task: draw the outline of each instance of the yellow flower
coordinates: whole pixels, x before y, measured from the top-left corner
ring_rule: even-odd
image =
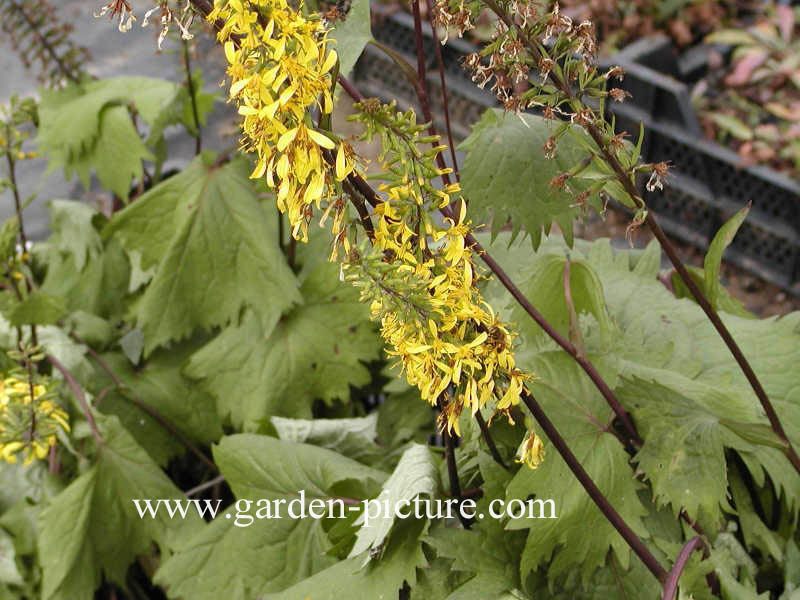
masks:
[[[535,469],[543,462],[545,453],[542,441],[533,430],[529,430],[526,435],[517,452],[516,463],[525,464],[530,468]]]
[[[311,125],[310,114],[315,106],[324,114],[332,113],[332,71],[338,59],[336,52],[328,47],[327,33],[320,19],[302,15],[302,3],[297,11],[285,0],[217,0],[208,18],[212,22],[221,18],[225,23],[218,35],[224,45],[231,82],[229,96],[238,104],[238,113],[242,115],[243,149],[258,154],[251,178],[265,178],[269,187],[276,191],[278,208],[287,213],[294,237],[306,240],[308,227],[315,207],[319,209],[323,199],[330,199],[324,152],[336,148],[335,142]],[[354,169],[354,161],[340,147],[336,162],[337,179],[341,180]]]

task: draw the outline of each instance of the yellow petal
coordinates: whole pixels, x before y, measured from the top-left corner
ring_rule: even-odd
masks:
[[[262,158],[258,162],[254,170],[249,177],[252,179],[259,179],[265,174],[267,165],[267,161]]]
[[[336,164],[335,171],[337,181],[341,181],[347,176],[346,169],[346,165],[344,149],[343,144],[339,146],[337,153]]]
[[[230,92],[230,96],[234,97],[245,87],[251,82],[252,76],[245,78],[235,82],[231,85]]]
[[[233,41],[230,40],[225,43],[224,48],[226,58],[230,64],[234,64],[236,61],[236,56],[235,47]]]
[[[299,128],[295,127],[282,134],[277,143],[277,147],[280,152],[284,151],[289,144],[293,141],[297,135]]]
[[[308,129],[307,131],[309,138],[320,146],[327,149],[331,149],[335,148],[335,144],[328,137],[317,131],[312,129]]]
[[[321,74],[324,74],[331,70],[336,63],[338,57],[336,51],[331,50],[328,54],[323,65],[321,69]]]

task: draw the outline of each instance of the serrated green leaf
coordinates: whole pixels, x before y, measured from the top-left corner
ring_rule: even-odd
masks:
[[[454,586],[450,593],[444,597],[448,600],[482,600],[498,598],[501,594],[520,587],[519,565],[520,549],[508,543],[515,534],[504,531],[499,522],[491,519],[477,523],[469,530],[440,527],[430,532],[425,539],[437,552],[439,556],[453,559],[452,570],[470,574],[469,578]]]
[[[357,538],[349,556],[355,557],[367,551],[381,546],[391,530],[397,518],[392,507],[401,506],[401,502],[409,502],[421,495],[432,499],[437,496],[439,488],[439,480],[433,456],[427,446],[413,443],[403,454],[395,470],[386,482],[376,500],[381,507],[384,503],[391,508],[387,514],[384,510],[378,517],[370,513],[369,509],[362,513],[354,524],[359,527]]]
[[[81,271],[89,258],[96,255],[102,251],[102,241],[98,232],[93,223],[94,218],[101,215],[97,210],[84,202],[65,200],[53,200],[48,203],[50,211],[50,227],[53,232],[47,242],[61,252],[70,255],[75,264],[77,271]]]
[[[398,592],[406,581],[413,587],[416,581],[416,569],[428,564],[418,539],[425,529],[425,521],[410,519],[400,523],[394,530],[386,549],[380,561],[372,561],[364,568],[361,558],[353,558],[342,561],[280,593],[264,595],[262,600],[280,600],[313,598],[313,600],[339,600],[344,597],[351,597],[356,590],[361,597],[373,600],[393,600],[398,597]]]
[[[66,301],[61,297],[38,290],[34,290],[21,301],[16,301],[8,295],[4,295],[5,300],[0,306],[5,316],[13,327],[33,324],[40,325],[49,325],[57,323],[59,319],[67,313]]]
[[[140,252],[144,269],[157,262],[158,267],[153,279],[135,309],[137,323],[145,338],[144,352],[146,357],[157,347],[173,340],[185,338],[198,328],[206,329],[225,324],[238,315],[243,306],[249,305],[268,322],[300,299],[294,278],[270,231],[269,221],[250,184],[242,160],[216,167],[213,154],[205,153],[193,161],[184,171],[153,188],[111,220],[104,235],[118,235],[127,250]]]
[[[144,77],[123,76],[112,78],[94,80],[78,85],[71,85],[62,89],[40,89],[38,144],[40,149],[53,160],[65,162],[91,150],[101,134],[100,129],[100,113],[104,107],[115,104],[133,105],[140,116],[149,126],[164,129],[162,114],[168,110],[180,92],[181,87],[171,81]]]
[[[99,135],[91,149],[66,161],[63,165],[56,163],[56,159],[51,156],[51,165],[63,166],[65,176],[68,180],[76,173],[87,190],[89,187],[91,169],[95,171],[98,179],[103,187],[112,191],[123,200],[127,201],[133,179],[141,180],[143,175],[142,161],[154,158],[141,139],[131,120],[128,110],[122,106],[109,106],[101,110],[100,117]]]
[[[358,300],[354,288],[340,283],[332,273],[329,264],[324,264],[307,277],[300,290],[307,303],[295,308],[279,319],[267,321],[248,310],[238,325],[229,327],[192,357],[185,371],[191,377],[203,380],[203,385],[216,397],[220,415],[229,415],[235,426],[254,430],[261,419],[272,415],[301,418],[309,418],[311,403],[316,398],[328,400],[349,398],[350,387],[369,383],[370,375],[362,362],[377,358],[381,344],[368,320],[368,310]]]
[[[154,518],[140,518],[132,501],[136,498],[179,498],[183,496],[114,417],[96,417],[105,442],[96,463],[50,502],[42,513],[38,551],[43,570],[42,598],[47,599],[81,600],[92,598],[102,570],[110,580],[122,583],[129,565],[137,555],[149,553],[154,540],[164,553],[169,553],[180,539],[199,522],[192,517],[172,520],[163,510]]]
[[[546,567],[548,578],[551,582],[576,565],[581,565],[581,571],[587,582],[593,571],[604,564],[607,553],[611,548],[624,570],[630,565],[630,549],[621,536],[605,518],[552,446],[545,441],[545,460],[537,469],[521,468],[507,488],[506,503],[514,499],[525,502],[532,493],[537,499],[554,501],[557,518],[517,519],[509,521],[507,528],[531,528],[522,558],[521,572],[524,579],[529,572]],[[613,498],[614,507],[637,535],[646,539],[647,533],[641,518],[648,513],[636,493],[642,486],[635,478],[626,453],[620,441],[606,429],[611,417],[611,410],[588,378],[565,353],[546,353],[532,361],[532,369],[541,380],[530,384],[531,391],[566,441],[577,458],[607,498]]]
[[[538,248],[543,232],[549,233],[552,222],[557,222],[567,239],[571,244],[574,218],[580,214],[580,208],[572,206],[574,196],[588,187],[593,182],[574,178],[569,181],[570,193],[552,188],[549,184],[554,177],[580,164],[589,155],[570,135],[560,138],[558,154],[552,159],[545,158],[543,147],[548,138],[555,133],[556,122],[537,116],[524,114],[518,115],[505,114],[499,109],[489,109],[483,115],[480,122],[475,125],[469,137],[458,148],[467,151],[461,183],[464,195],[470,201],[470,216],[474,223],[491,223],[494,237],[510,218],[515,234],[522,229],[529,235],[534,248]]]
[[[217,414],[214,398],[182,374],[182,369],[192,352],[198,347],[197,343],[184,343],[172,347],[169,351],[161,350],[155,352],[141,369],[135,371],[127,359],[118,352],[102,354],[103,360],[120,380],[123,386],[119,389],[106,373],[100,371],[91,383],[90,389],[98,396],[105,388],[101,409],[104,413],[117,415],[123,424],[159,465],[166,466],[169,459],[186,451],[185,447],[176,441],[171,433],[136,403],[141,403],[155,410],[191,441],[204,445],[218,440],[222,435],[222,423]]]
[[[683,508],[692,519],[698,519],[700,507],[715,521],[720,515],[720,507],[727,507],[727,472],[724,454],[724,443],[729,437],[726,429],[719,424],[721,417],[713,409],[715,399],[720,409],[726,402],[726,397],[714,398],[714,390],[706,390],[709,396],[707,404],[695,402],[671,389],[660,384],[634,379],[617,388],[615,394],[632,413],[645,443],[634,458],[651,483],[655,499],[661,504],[670,503],[676,515]]]
[[[369,495],[376,493],[386,474],[372,469],[327,449],[250,434],[241,434],[223,438],[213,452],[216,461],[238,500],[250,502],[248,511],[238,503],[192,539],[157,572],[156,581],[169,589],[171,595],[208,600],[216,599],[223,588],[233,600],[249,600],[265,592],[278,592],[336,563],[336,559],[325,554],[332,546],[323,527],[323,520],[311,518],[294,518],[314,500],[323,501],[339,496],[347,489]],[[271,518],[254,519],[260,504],[253,504],[262,499],[285,501],[279,508],[271,508]],[[229,557],[244,548],[249,549],[243,560],[232,562]]]

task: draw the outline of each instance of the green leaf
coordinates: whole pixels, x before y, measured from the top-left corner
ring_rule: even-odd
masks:
[[[509,543],[515,534],[504,531],[501,524],[493,519],[477,523],[469,530],[440,527],[432,531],[425,539],[437,552],[439,556],[454,559],[452,570],[470,574],[469,578],[455,586],[449,595],[443,596],[449,600],[484,600],[490,598],[497,598],[504,592],[508,592],[520,587],[519,572],[519,557],[521,548]]]
[[[378,414],[372,413],[366,417],[360,418],[303,420],[304,419],[288,419],[280,417],[271,417],[270,421],[281,440],[308,444],[327,448],[348,457],[361,462],[374,457],[381,450],[376,443]]]
[[[545,254],[535,260],[530,270],[530,278],[519,288],[526,294],[535,294],[537,307],[551,325],[565,338],[570,337],[570,308],[566,301],[564,274],[567,261],[566,257],[554,254]],[[609,333],[612,327],[608,314],[603,293],[603,286],[600,279],[590,264],[581,260],[570,260],[570,289],[574,310],[578,315],[585,314],[591,315],[600,326],[603,333]],[[530,317],[518,306],[512,314],[512,320],[516,322],[524,321],[528,326]]]
[[[380,494],[376,499],[379,504],[389,506],[390,512],[382,511],[377,518],[367,510],[361,514],[354,524],[360,526],[355,543],[349,556],[354,557],[381,546],[392,528],[396,520],[395,511],[390,507],[399,507],[401,502],[410,502],[416,497],[424,495],[432,499],[437,496],[439,487],[437,468],[428,447],[420,444],[413,444],[405,451],[391,476],[385,483]]]
[[[617,388],[625,377],[658,382],[695,403],[702,412],[710,410],[716,419],[727,419],[737,425],[724,424],[723,445],[737,448],[758,485],[763,485],[767,473],[795,511],[800,502],[800,483],[787,459],[774,445],[775,440],[766,443],[754,442],[752,426],[767,423],[749,384],[718,334],[697,304],[686,299],[676,299],[657,278],[660,250],[653,242],[640,257],[629,251],[614,250],[606,239],[580,249],[602,282],[606,305],[615,329],[610,337],[594,334],[592,327],[583,327],[582,332],[589,357],[612,388]],[[790,366],[800,360],[800,312],[783,317],[759,320],[722,313],[723,320],[745,353],[767,392],[793,443],[800,434],[800,372]],[[516,317],[521,335],[518,363],[521,368],[539,374],[532,360],[540,355],[563,351],[541,335],[538,327],[525,314]],[[547,292],[523,286],[535,307]],[[564,242],[558,248],[555,238],[545,251],[563,254],[567,252]],[[547,382],[556,385],[563,375]],[[726,396],[727,410],[719,402]],[[652,419],[661,419],[654,409]],[[661,456],[667,463],[672,457]]]
[[[112,78],[94,80],[78,85],[71,85],[62,89],[40,89],[38,144],[39,149],[50,157],[51,161],[65,163],[92,150],[98,139],[102,136],[100,115],[103,108],[112,105],[134,105],[139,116],[152,128],[151,135],[159,135],[165,124],[163,115],[169,112],[181,89],[177,84],[166,80],[143,77],[124,76]]]
[[[245,173],[243,161],[235,161],[224,166],[215,166],[213,154],[205,153],[193,161],[184,171],[153,188],[124,210],[115,214],[104,235],[118,235],[127,250],[141,252],[143,269],[158,263],[154,277],[135,309],[137,324],[145,336],[145,357],[156,347],[188,336],[198,328],[209,329],[227,323],[239,314],[243,306],[250,305],[269,323],[300,298],[293,276],[270,231],[269,221]]]
[[[19,233],[19,221],[17,216],[13,215],[4,221],[0,234],[0,261],[5,262],[12,257],[16,255],[16,250],[17,240]]]
[[[64,297],[70,312],[81,311],[112,321],[119,320],[123,315],[127,304],[125,300],[131,268],[125,252],[117,239],[111,239],[106,242],[100,253],[89,252],[83,270],[79,271],[72,256],[61,252],[53,246],[44,249],[44,261],[47,265],[47,272],[41,289],[48,293]]]
[[[123,424],[159,465],[165,466],[171,457],[186,453],[186,448],[175,440],[173,435],[147,412],[136,404],[141,403],[155,410],[191,441],[204,445],[218,440],[222,435],[222,425],[216,411],[215,399],[182,373],[182,369],[191,353],[196,350],[197,344],[186,343],[174,346],[169,351],[157,350],[140,370],[135,370],[127,359],[119,353],[107,353],[102,356],[104,361],[120,380],[124,387],[116,388],[114,382],[101,370],[91,383],[91,389],[97,396],[105,389],[106,393],[100,406],[104,413],[117,415]]]
[[[205,387],[217,398],[219,415],[229,415],[235,426],[255,430],[259,420],[274,415],[308,419],[312,400],[319,398],[328,401],[338,398],[349,399],[350,386],[364,385],[370,381],[369,372],[361,361],[377,359],[381,345],[368,318],[368,310],[358,299],[355,289],[338,281],[335,266],[325,263],[304,280],[301,291],[306,303],[295,308],[279,319],[268,321],[247,310],[239,324],[229,327],[192,357],[185,371],[192,378],[203,379]]]
[[[592,182],[576,178],[571,179],[568,184],[573,193],[553,189],[549,184],[555,176],[571,169],[588,157],[588,153],[570,136],[560,137],[558,154],[552,159],[544,158],[543,145],[554,133],[558,123],[538,116],[524,114],[518,115],[505,114],[499,109],[488,109],[459,148],[468,152],[463,167],[462,187],[464,195],[470,202],[470,215],[474,223],[492,223],[492,232],[494,237],[510,218],[514,229],[513,239],[521,228],[530,236],[534,249],[538,248],[543,232],[549,233],[552,222],[557,222],[570,244],[572,239],[573,219],[580,214],[580,209],[572,206],[574,195],[586,189]],[[590,201],[597,201],[596,194]]]
[[[742,302],[732,296],[729,291],[720,285],[717,291],[716,305],[715,306],[716,310],[736,315],[744,318],[757,319],[756,315],[748,311],[744,306]],[[696,300],[686,284],[677,272],[673,270],[670,277],[670,283],[676,298],[686,298],[696,303]],[[705,274],[703,270],[694,266],[688,265],[687,270],[690,276],[700,290],[708,296],[706,289]]]
[[[89,188],[91,169],[95,171],[98,179],[103,187],[112,191],[123,200],[127,201],[133,179],[141,180],[143,176],[142,161],[154,158],[142,141],[132,122],[128,110],[122,106],[109,106],[101,110],[100,117],[99,136],[91,149],[61,164],[51,154],[50,170],[55,166],[62,166],[67,179],[71,178],[73,173],[77,174],[86,189]]]
[[[692,519],[697,519],[701,506],[708,517],[717,520],[720,516],[720,507],[727,507],[727,472],[724,453],[724,442],[737,443],[720,423],[720,416],[732,408],[727,398],[708,388],[705,403],[696,402],[661,384],[634,379],[617,388],[615,392],[620,401],[632,411],[644,444],[634,458],[651,483],[654,497],[661,504],[670,503],[676,516],[683,508]]]
[[[630,565],[630,548],[593,502],[552,445],[545,442],[545,460],[537,469],[521,468],[507,488],[506,503],[514,499],[525,501],[533,494],[537,499],[554,501],[557,518],[532,519],[528,518],[510,520],[507,527],[512,529],[531,528],[522,559],[521,573],[524,579],[530,571],[546,567],[548,578],[551,582],[575,565],[580,564],[585,579],[604,564],[608,550],[612,550],[624,570]],[[611,417],[611,409],[583,372],[565,353],[546,353],[532,362],[532,369],[541,379],[530,384],[531,391],[569,445],[574,454],[606,497],[612,499],[615,508],[637,535],[645,539],[648,535],[641,518],[647,513],[637,494],[642,485],[636,481],[626,453],[620,441],[606,429]]]
[[[366,45],[372,38],[370,10],[369,0],[353,0],[345,17],[337,21],[330,34],[330,38],[336,40],[334,48],[338,54],[340,63],[339,72],[345,76],[349,75]]]
[[[346,597],[352,597],[356,590],[360,597],[372,600],[393,600],[398,597],[398,591],[406,581],[413,587],[416,581],[416,569],[427,564],[419,539],[424,530],[426,522],[422,520],[409,519],[400,523],[394,530],[380,561],[372,561],[364,568],[361,558],[351,558],[340,562],[278,594],[266,594],[262,600],[283,600],[288,599],[339,600]]]
[[[56,599],[73,600],[93,597],[93,592],[99,583],[101,571],[112,581],[124,583],[128,566],[137,555],[150,553],[152,541],[156,542],[163,553],[169,553],[183,536],[199,523],[193,517],[171,520],[166,512],[159,512],[155,518],[140,518],[132,499],[182,498],[183,494],[176,488],[114,417],[103,418],[98,413],[98,423],[105,442],[96,463],[50,502],[41,514],[40,533],[38,549],[43,571],[42,597],[46,600]]]
[[[2,529],[0,529],[0,584],[22,585],[23,581],[22,576],[16,564],[16,553],[11,536]]]
[[[48,325],[57,323],[59,319],[65,315],[67,311],[65,300],[59,296],[55,296],[39,290],[34,290],[21,301],[16,301],[7,296],[1,307],[4,315],[12,326],[19,326],[32,324],[41,325]]]
[[[223,588],[233,600],[249,600],[266,592],[277,592],[334,564],[337,560],[325,554],[332,546],[323,528],[324,520],[312,518],[295,518],[315,500],[319,502],[348,493],[375,494],[386,475],[327,449],[250,434],[241,434],[223,438],[214,451],[214,458],[238,500],[236,505],[205,528],[192,539],[156,573],[156,582],[167,587],[171,595],[206,600],[216,599]],[[271,508],[271,518],[256,519],[259,509],[265,512],[261,499],[286,501],[278,508]],[[230,561],[232,555],[242,553],[247,548],[241,560]]]
[[[65,200],[53,200],[49,202],[50,214],[50,227],[53,232],[47,242],[59,251],[71,256],[77,271],[81,271],[89,258],[98,255],[102,250],[103,245],[99,233],[94,227],[93,220],[101,215],[97,210],[84,202]]]
[[[750,204],[748,204],[723,225],[714,237],[710,245],[704,261],[705,289],[708,300],[715,309],[719,309],[720,293],[719,272],[723,254],[725,250],[731,243],[739,228],[746,218],[750,208]]]

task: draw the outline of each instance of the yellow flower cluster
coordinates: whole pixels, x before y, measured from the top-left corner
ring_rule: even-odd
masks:
[[[363,259],[359,256],[351,258],[345,268],[353,273],[350,279],[362,287],[362,297],[369,301],[373,318],[381,323],[381,333],[390,348],[389,355],[397,358],[409,383],[419,387],[423,400],[442,406],[442,426],[458,432],[458,417],[464,408],[474,413],[492,401],[497,410],[504,411],[519,403],[524,381],[530,376],[517,369],[512,348],[514,334],[496,316],[477,288],[473,251],[465,241],[471,227],[466,218],[466,204],[461,200],[459,219],[439,221],[434,217],[436,211],[449,205],[451,196],[460,192],[460,185],[453,183],[440,190],[431,185],[432,179],[450,172],[436,167],[435,160],[446,146],[437,146],[423,152],[428,143],[438,143],[438,137],[420,137],[426,126],[417,124],[413,112],[404,114],[370,100],[361,103],[362,115],[356,118],[366,124],[366,137],[379,133],[384,141],[383,168],[387,182],[378,188],[387,197],[373,210],[376,220],[372,250]]]
[[[18,453],[23,453],[25,466],[29,464],[36,458],[41,459],[46,458],[50,447],[55,445],[58,428],[70,432],[67,413],[56,405],[47,395],[47,387],[41,383],[31,386],[24,378],[11,375],[0,381],[0,458],[10,463],[16,463]]]
[[[434,405],[443,395],[444,420],[448,429],[458,431],[458,417],[464,407],[474,413],[493,399],[497,401],[496,408],[501,411],[519,403],[523,384],[528,375],[517,370],[511,345],[513,336],[505,324],[499,321],[474,284],[475,269],[471,250],[464,242],[469,229],[464,202],[458,223],[448,220],[442,227],[429,220],[425,224],[425,232],[416,235],[394,201],[401,195],[411,196],[419,205],[423,201],[414,195],[414,186],[407,184],[388,187],[389,200],[379,205],[375,212],[380,218],[375,237],[375,246],[392,257],[398,276],[424,283],[429,297],[427,302],[404,314],[392,310],[391,305],[376,299],[370,304],[373,317],[380,320],[382,336],[392,348],[388,354],[399,358],[409,383],[419,388],[423,399]],[[421,254],[414,251],[417,244],[422,248]]]
[[[270,188],[276,190],[278,208],[287,213],[294,237],[305,240],[314,205],[319,208],[325,194],[327,169],[323,153],[336,147],[334,141],[316,129],[311,120],[311,109],[316,106],[326,115],[332,112],[332,71],[337,61],[337,53],[328,48],[327,32],[321,21],[309,19],[284,0],[217,0],[207,20],[214,22],[219,18],[225,22],[217,36],[223,43],[229,65],[227,72],[231,79],[230,96],[237,103],[239,112],[243,117],[243,149],[259,156],[251,178],[265,177]],[[353,169],[351,160],[336,168],[337,179],[342,180]],[[339,156],[346,157],[340,146]]]

